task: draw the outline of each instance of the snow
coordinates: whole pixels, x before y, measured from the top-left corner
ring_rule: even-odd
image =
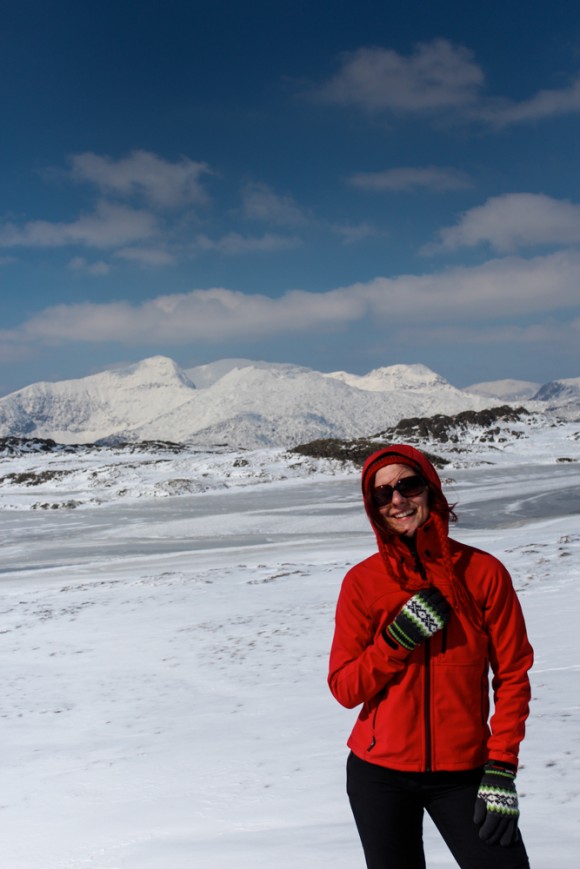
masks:
[[[580,403],[580,378],[568,378],[554,381],[543,385],[534,397],[536,400],[541,401],[548,410],[556,409],[559,414],[570,419],[579,419],[578,406]]]
[[[376,369],[363,376],[358,376],[342,371],[330,373],[324,376],[337,379],[357,388],[375,392],[437,387],[449,387],[450,391],[455,390],[446,380],[423,364],[406,365],[402,364],[393,365]]]
[[[129,367],[107,371],[76,380],[34,384],[0,399],[0,436],[47,437],[62,443],[88,443],[113,437],[136,441],[156,439],[195,443],[203,446],[226,443],[234,448],[286,447],[323,437],[361,437],[384,430],[405,418],[438,414],[452,415],[467,410],[479,410],[503,403],[496,397],[472,394],[457,388],[423,365],[395,365],[374,370],[363,377],[342,372],[326,374],[292,364],[224,360],[184,371],[173,360],[158,355]],[[567,390],[562,399],[568,419],[580,417],[579,392]],[[549,404],[554,414],[559,410],[558,398]],[[535,402],[536,410],[542,410],[543,402]]]
[[[5,435],[48,437],[63,443],[90,442],[125,430],[146,425],[149,420],[178,407],[190,399],[196,388],[180,368],[168,357],[156,356],[127,367],[106,371],[76,380],[69,380],[52,383],[43,382],[27,387],[0,400],[0,432]]]
[[[326,687],[327,661],[340,582],[349,566],[374,550],[375,542],[361,510],[357,472],[332,462],[317,462],[273,449],[246,451],[137,449],[130,454],[113,448],[8,457],[0,460],[2,654],[5,674],[2,695],[2,864],[10,869],[236,869],[363,868],[362,852],[344,791],[345,742],[357,711],[340,708]],[[499,555],[510,569],[523,606],[537,659],[532,674],[533,700],[518,780],[524,835],[533,867],[575,869],[580,846],[579,634],[576,614],[580,550],[580,464],[578,426],[532,428],[502,446],[472,443],[464,454],[445,448],[453,463],[441,472],[461,519],[454,536]],[[425,835],[429,866],[451,868],[455,864],[428,820]]]
[[[195,385],[198,389],[202,388],[206,388],[212,385],[232,370],[249,367],[267,369],[300,368],[300,366],[281,363],[273,363],[257,361],[241,358],[232,358],[228,359],[223,359],[185,370],[185,374]],[[304,368],[301,370],[310,370]]]
[[[532,399],[536,395],[542,384],[536,382],[510,379],[504,379],[502,380],[490,381],[482,382],[465,387],[466,392],[500,399],[504,401],[519,401]]]

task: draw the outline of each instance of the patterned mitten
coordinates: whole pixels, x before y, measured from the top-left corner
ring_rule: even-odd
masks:
[[[444,627],[449,618],[450,606],[438,589],[433,586],[418,592],[408,600],[394,620],[389,624],[384,632],[385,639],[390,645],[401,646],[410,651]]]
[[[519,813],[517,792],[514,782],[516,774],[515,770],[505,766],[499,762],[489,761],[484,768],[484,772],[477,795],[474,817],[474,822],[480,826],[479,837],[487,843],[492,845],[498,843],[505,846],[517,841],[519,837],[518,824]]]

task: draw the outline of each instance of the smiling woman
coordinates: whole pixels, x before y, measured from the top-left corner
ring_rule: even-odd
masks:
[[[379,552],[352,568],[344,579],[337,606],[328,680],[333,696],[347,708],[363,705],[348,742],[347,791],[369,869],[426,869],[422,832],[424,812],[429,814],[462,869],[523,869],[529,865],[518,825],[518,800],[514,782],[530,696],[528,673],[533,658],[521,609],[506,568],[492,556],[448,538],[448,522],[455,516],[443,493],[437,471],[420,451],[405,445],[392,445],[370,455],[363,468],[362,485],[365,508],[377,539]],[[493,673],[494,710],[490,720],[488,671]]]

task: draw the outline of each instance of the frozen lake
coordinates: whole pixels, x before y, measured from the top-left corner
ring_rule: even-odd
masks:
[[[4,512],[0,534],[3,555],[0,574],[91,560],[96,562],[129,556],[149,556],[180,552],[261,546],[285,548],[311,544],[323,535],[326,546],[334,540],[357,542],[371,534],[362,514],[358,478],[322,479],[315,481],[295,481],[179,497],[130,503],[118,501],[93,509]],[[576,464],[519,465],[509,469],[497,467],[454,470],[445,488],[450,500],[458,505],[459,523],[454,531],[460,538],[462,529],[503,529],[532,521],[580,515],[580,467]]]

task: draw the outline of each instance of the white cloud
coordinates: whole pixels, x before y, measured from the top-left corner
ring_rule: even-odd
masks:
[[[444,228],[439,233],[439,244],[426,247],[425,252],[432,252],[438,249],[453,250],[488,243],[494,250],[505,253],[514,251],[521,246],[545,244],[556,245],[574,245],[580,243],[580,205],[539,194],[529,194],[519,193],[490,198],[484,205],[473,208],[463,214],[456,225]]]
[[[94,276],[102,276],[108,274],[110,271],[110,265],[102,260],[93,262],[89,262],[83,257],[74,257],[68,264],[69,269],[73,271],[80,272]]]
[[[192,164],[174,166],[144,152],[135,152],[132,158],[115,163],[92,154],[78,155],[74,169],[80,177],[81,166],[87,178],[91,178],[104,190],[129,193],[137,186],[141,185],[152,205],[150,209],[140,209],[109,200],[99,200],[92,212],[83,214],[68,222],[33,220],[19,224],[8,222],[0,225],[0,248],[54,248],[70,246],[115,250],[115,258],[145,266],[165,266],[175,264],[179,258],[201,252],[211,252],[228,256],[256,253],[269,253],[296,248],[302,244],[300,237],[267,232],[260,235],[246,235],[233,230],[215,238],[204,232],[191,239],[191,213],[182,211],[177,214],[156,214],[153,205],[161,203],[178,205],[180,195],[185,198],[180,171],[186,176]],[[308,219],[289,196],[279,196],[265,185],[253,184],[243,189],[245,216],[285,225],[306,223]],[[103,264],[90,264],[80,256],[69,259],[69,269],[96,274],[106,272]],[[156,172],[160,167],[172,169],[165,174]],[[148,177],[145,171],[148,164],[153,170]]]
[[[477,100],[484,76],[469,50],[442,38],[431,42],[418,44],[412,54],[405,56],[393,50],[380,47],[365,47],[343,55],[341,67],[337,74],[313,93],[314,97],[325,102],[357,106],[370,111],[389,111],[406,114],[468,106]]]
[[[388,236],[388,232],[379,230],[371,224],[365,222],[358,224],[333,224],[329,225],[330,230],[341,237],[343,244],[348,245],[357,243],[371,237],[375,237],[378,235]]]
[[[23,325],[17,335],[24,341],[52,344],[58,343],[115,341],[136,345],[160,341],[178,345],[194,340],[225,340],[236,337],[263,336],[266,328],[272,335],[296,332],[347,322],[357,313],[362,313],[358,300],[341,298],[334,304],[330,295],[321,296],[295,291],[276,299],[258,295],[248,295],[220,288],[155,298],[135,307],[125,302],[99,304],[89,303],[56,306],[47,309]],[[16,342],[17,333],[0,332],[0,341]]]
[[[244,216],[248,219],[270,222],[282,225],[297,225],[305,223],[309,220],[290,195],[278,195],[268,185],[261,183],[249,183],[242,188],[243,210]]]
[[[218,288],[158,297],[138,305],[125,302],[94,304],[58,305],[42,311],[17,329],[0,331],[0,343],[10,347],[74,343],[117,342],[125,345],[142,346],[155,344],[178,345],[195,341],[206,344],[236,339],[275,338],[280,335],[345,330],[367,318],[384,327],[385,334],[420,336],[421,330],[446,327],[479,328],[488,320],[507,323],[511,318],[550,316],[578,305],[578,287],[580,283],[580,252],[563,251],[552,255],[528,260],[515,257],[492,260],[478,267],[449,269],[433,275],[404,275],[394,278],[381,278],[321,293],[293,291],[276,298]]]
[[[483,104],[476,112],[477,117],[500,127],[509,125],[536,121],[568,114],[576,114],[580,112],[580,77],[567,87],[562,89],[543,89],[533,96],[518,103],[506,100],[499,100]]]
[[[260,237],[244,236],[236,232],[232,232],[218,239],[212,239],[205,235],[201,234],[196,237],[196,245],[200,251],[214,251],[227,255],[238,255],[252,253],[265,253],[294,248],[302,244],[301,240],[294,236],[290,237],[280,236],[268,233]]]
[[[176,261],[175,255],[162,248],[156,248],[148,247],[144,248],[138,247],[126,247],[115,252],[114,256],[121,259],[132,262],[136,262],[143,266],[162,266],[173,265]]]
[[[475,267],[458,267],[433,274],[419,275],[404,275],[394,278],[378,278],[366,284],[354,285],[348,291],[363,296],[372,314],[390,324],[411,323],[415,326],[423,322],[466,322],[473,319],[484,320],[490,317],[496,318],[531,315],[535,312],[555,311],[578,306],[578,285],[580,281],[580,253],[572,249],[530,259],[511,257],[492,260]]]
[[[449,167],[430,167],[400,167],[377,172],[362,172],[356,173],[347,179],[348,184],[359,189],[375,192],[416,190],[422,188],[435,191],[456,190],[470,188],[472,183],[468,175],[462,171]]]
[[[394,50],[378,46],[361,48],[341,55],[339,71],[327,81],[310,92],[311,97],[322,102],[355,107],[374,113],[390,113],[414,116],[427,113],[457,112],[466,120],[486,123],[498,128],[580,112],[580,77],[576,77],[568,86],[560,89],[542,89],[530,97],[519,102],[500,97],[485,96],[483,92],[484,73],[469,49],[445,39],[438,39],[418,44],[410,55],[403,55]]]
[[[59,247],[69,245],[78,245],[97,248],[111,248],[152,237],[159,230],[156,218],[148,211],[138,210],[104,201],[99,201],[93,214],[86,214],[69,223],[40,220],[27,222],[20,227],[8,222],[0,227],[0,247]]]
[[[147,151],[135,150],[126,157],[116,160],[90,152],[75,155],[71,157],[73,179],[79,182],[88,182],[94,185],[104,194],[114,194],[126,197],[139,196],[152,205],[165,208],[181,207],[193,203],[205,203],[208,197],[200,182],[201,176],[212,173],[207,163],[193,161],[185,157],[173,163]]]

